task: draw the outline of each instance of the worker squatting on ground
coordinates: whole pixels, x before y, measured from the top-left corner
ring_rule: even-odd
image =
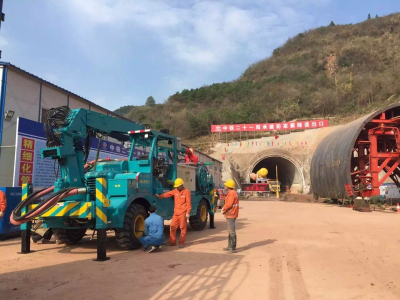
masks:
[[[225,200],[225,204],[222,209],[222,213],[225,217],[227,221],[229,237],[228,235],[228,247],[222,250],[227,251],[230,253],[236,253],[236,247],[237,239],[235,227],[235,222],[238,217],[239,211],[239,199],[236,191],[234,190],[235,186],[235,182],[231,179],[230,179],[225,182],[225,189],[228,190]]]
[[[0,220],[1,220],[5,213],[5,212],[7,205],[6,194],[2,191],[0,191]]]
[[[194,148],[186,148],[186,150],[185,163],[189,163],[198,164],[199,160],[197,156],[194,153]]]
[[[31,231],[32,238],[31,236],[31,238],[34,243],[48,243],[50,240],[53,234],[53,230],[50,228],[44,228],[43,225],[43,220],[40,220],[40,219],[36,221]],[[57,241],[59,240],[57,239],[56,239]]]
[[[169,198],[174,197],[174,214],[171,221],[170,230],[170,237],[169,241],[168,246],[176,246],[176,232],[179,226],[181,231],[179,241],[179,247],[182,248],[184,247],[186,237],[187,229],[187,220],[190,216],[191,206],[191,192],[183,187],[184,182],[181,178],[177,178],[174,183],[175,189],[169,192],[159,195],[155,195],[160,199],[165,198]]]
[[[156,209],[154,206],[150,206],[148,210],[149,216],[145,221],[144,236],[140,237],[139,240],[143,247],[146,252],[150,253],[159,249],[164,242],[165,237],[164,232],[164,223],[163,218],[156,213]]]

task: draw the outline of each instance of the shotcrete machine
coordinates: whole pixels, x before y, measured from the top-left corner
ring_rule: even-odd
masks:
[[[174,207],[173,199],[159,199],[155,196],[171,189],[173,181],[179,176],[185,180],[185,187],[191,190],[192,202],[192,209],[189,221],[192,228],[200,231],[206,226],[209,214],[214,214],[214,186],[213,179],[205,165],[190,166],[180,163],[179,156],[185,153],[185,148],[181,146],[180,139],[165,132],[148,129],[139,124],[84,109],[71,110],[67,107],[50,109],[44,127],[47,137],[46,149],[41,150],[41,158],[51,158],[57,162],[61,175],[56,179],[54,186],[33,192],[32,184],[23,184],[22,201],[14,210],[10,220],[14,224],[21,224],[22,236],[21,253],[30,253],[30,230],[34,219],[41,218],[44,227],[53,229],[58,239],[64,242],[73,243],[80,241],[88,229],[97,230],[97,260],[106,260],[106,230],[115,230],[117,244],[123,249],[136,249],[140,247],[139,239],[143,234],[149,205],[156,206],[158,214],[167,220],[172,218]],[[131,145],[128,159],[98,159],[99,149],[95,161],[88,162],[90,139],[96,137],[101,140],[105,135]],[[138,149],[142,155],[136,155]]]

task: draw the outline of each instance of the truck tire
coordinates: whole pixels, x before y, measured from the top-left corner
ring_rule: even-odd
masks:
[[[54,233],[56,238],[56,240],[60,241],[61,243],[74,244],[80,241],[85,236],[86,232],[86,228],[81,228],[83,229],[54,229]]]
[[[197,210],[196,215],[189,218],[189,222],[192,229],[197,230],[203,230],[205,227],[207,223],[208,217],[208,209],[206,201],[202,199],[199,204]]]
[[[116,240],[118,244],[122,249],[127,250],[138,249],[141,244],[139,240],[143,233],[145,227],[144,223],[147,215],[145,208],[141,205],[137,204],[131,204],[128,208],[124,220],[123,228],[119,228],[115,229],[116,236]]]

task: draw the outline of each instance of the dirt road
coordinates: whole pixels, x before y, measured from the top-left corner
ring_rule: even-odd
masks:
[[[111,260],[104,262],[92,262],[96,252],[95,240],[90,242],[87,236],[79,246],[70,247],[52,244],[32,246],[36,252],[26,255],[17,255],[20,247],[18,238],[0,242],[0,299],[224,299],[296,299],[400,299],[400,271],[400,239],[399,234],[400,214],[379,212],[361,213],[345,208],[321,204],[268,201],[241,201],[240,219],[238,219],[238,244],[240,248],[237,254],[227,255],[220,250],[227,245],[226,225],[220,213],[216,219],[217,229],[199,232],[189,231],[187,245],[184,249],[166,248],[160,253],[147,254],[140,250],[129,252],[120,251],[116,245],[113,236],[109,238],[109,253]]]

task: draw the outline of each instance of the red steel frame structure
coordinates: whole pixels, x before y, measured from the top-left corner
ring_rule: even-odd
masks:
[[[353,188],[356,195],[363,197],[368,197],[380,195],[380,191],[379,187],[390,177],[397,186],[400,187],[400,170],[399,166],[400,162],[400,116],[394,116],[393,109],[382,113],[378,115],[365,125],[358,137],[355,144],[351,161],[351,176]]]

